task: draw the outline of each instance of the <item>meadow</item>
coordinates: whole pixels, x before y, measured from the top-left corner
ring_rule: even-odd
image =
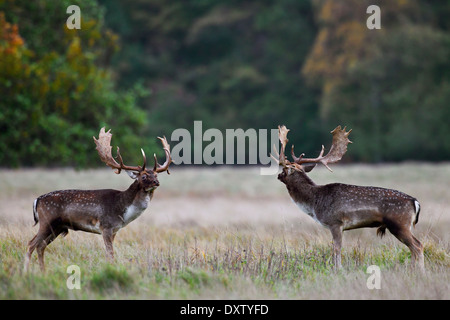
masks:
[[[160,186],[146,211],[140,217],[118,233],[114,243],[116,259],[114,264],[107,264],[102,236],[72,231],[64,238],[58,237],[46,250],[46,274],[40,273],[35,252],[32,259],[30,273],[23,273],[23,264],[28,242],[38,230],[33,225],[32,203],[39,195],[58,189],[85,189],[108,188],[124,190],[132,183],[127,174],[115,175],[109,168],[77,171],[72,169],[0,169],[0,299],[450,299],[450,212],[450,164],[405,163],[384,165],[335,165],[333,174],[322,168],[316,168],[309,175],[318,184],[337,182],[395,188],[416,197],[421,203],[420,219],[413,232],[425,246],[425,274],[410,269],[410,251],[388,232],[382,240],[376,236],[376,229],[362,229],[344,232],[342,270],[334,273],[331,263],[331,234],[298,209],[290,199],[284,186],[275,176],[261,176],[257,167],[173,168],[170,175],[159,174]],[[366,269],[371,265],[378,265],[381,271],[381,289],[368,290]],[[79,265],[81,288],[70,290],[67,286],[69,265]]]

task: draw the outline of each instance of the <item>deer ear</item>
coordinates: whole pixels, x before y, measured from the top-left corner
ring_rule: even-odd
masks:
[[[303,169],[305,172],[309,172],[313,170],[316,166],[318,164],[302,164]]]
[[[130,177],[130,178],[135,179],[138,177],[139,173],[140,172],[135,171],[125,170],[126,172]]]

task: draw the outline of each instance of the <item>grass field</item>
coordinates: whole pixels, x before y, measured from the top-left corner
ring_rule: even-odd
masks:
[[[159,178],[161,184],[147,210],[140,217],[118,233],[115,242],[116,264],[106,264],[104,246],[101,236],[71,230],[66,238],[59,237],[46,250],[47,273],[41,275],[35,252],[28,275],[22,271],[27,244],[39,227],[33,227],[32,204],[36,196],[58,189],[88,189],[103,188],[126,189],[131,182],[126,174],[116,175],[109,169],[78,171],[70,169],[41,170],[35,169],[0,170],[0,299],[233,299],[450,299],[450,212],[450,164],[413,164],[370,166],[363,165],[333,166],[334,174],[322,168],[315,169],[309,176],[318,184],[335,182],[386,187],[400,190],[419,199],[422,208],[418,225],[413,232],[425,245],[425,274],[417,273],[409,268],[410,251],[389,233],[382,239],[376,237],[375,229],[363,229],[345,232],[343,246],[343,270],[336,273],[331,268],[331,234],[299,210],[290,199],[283,185],[273,176],[259,176],[259,169],[246,167],[195,169],[172,168],[170,176],[162,173]],[[366,270],[369,265],[378,265],[381,270],[381,289],[369,290],[366,285],[369,275]],[[66,282],[70,275],[66,271],[69,265],[80,266],[81,289],[68,290]]]

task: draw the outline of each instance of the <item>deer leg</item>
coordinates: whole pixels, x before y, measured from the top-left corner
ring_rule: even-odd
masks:
[[[414,267],[418,264],[419,269],[423,271],[424,269],[424,265],[423,246],[419,240],[413,236],[409,228],[401,226],[395,225],[388,227],[389,231],[400,241],[406,245],[411,251],[411,262]]]
[[[38,232],[29,242],[28,245],[28,250],[26,254],[24,266],[24,271],[27,272],[29,271],[29,265],[31,258],[32,254],[34,251],[36,247],[38,242],[36,240],[39,234]]]
[[[102,232],[102,234],[106,249],[107,257],[110,262],[113,262],[114,260],[114,254],[113,243],[115,236],[111,229],[104,229]]]
[[[411,234],[412,237],[417,251],[417,260],[418,266],[421,271],[423,271],[425,270],[424,265],[424,261],[423,246],[420,241]]]
[[[330,229],[333,239],[333,260],[334,268],[337,270],[341,268],[342,267],[341,260],[341,256],[342,236],[342,227],[340,226],[335,226],[331,228]]]
[[[62,232],[67,230],[68,229],[64,229],[58,228],[54,230],[50,227],[48,227],[44,235],[46,236],[44,239],[37,244],[36,250],[38,254],[38,259],[40,267],[42,272],[45,272],[44,256],[44,252],[47,246],[61,234]]]
[[[43,273],[45,272],[44,254],[45,249],[47,245],[44,240],[37,245],[37,246],[36,250],[38,254],[38,260],[40,268]]]
[[[38,254],[39,258],[38,258],[40,266],[42,271],[45,269],[43,259],[43,249],[44,251],[46,247],[42,248],[42,244],[51,233],[51,230],[49,226],[41,224],[38,233],[30,240],[28,245],[29,247],[26,256],[25,261],[25,265],[24,267],[25,271],[28,271],[31,257],[35,249],[39,247],[38,252]]]
[[[48,226],[41,226],[38,232],[30,241],[28,245],[28,250],[25,259],[24,269],[27,273],[29,269],[29,265],[31,258],[32,254],[36,248],[37,249],[38,255],[38,259],[41,270],[43,272],[45,271],[44,256],[44,251],[47,245],[49,244],[58,236],[60,232],[54,233],[51,228],[52,227]]]

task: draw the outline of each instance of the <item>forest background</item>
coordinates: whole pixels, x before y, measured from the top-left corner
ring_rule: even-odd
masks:
[[[85,167],[101,166],[92,139],[103,125],[114,130],[113,145],[119,145],[126,162],[140,161],[139,147],[161,154],[163,150],[157,144],[156,136],[169,135],[177,128],[192,130],[195,119],[203,122],[203,129],[272,129],[283,123],[293,131],[289,139],[299,151],[315,158],[323,143],[329,141],[329,131],[339,124],[352,128],[353,145],[344,160],[356,162],[392,162],[408,160],[444,161],[450,159],[450,106],[450,2],[409,0],[370,1],[294,0],[223,1],[211,0],[188,1],[138,0],[0,0],[0,167],[64,166]],[[381,29],[369,30],[366,25],[368,6],[374,4],[381,8]],[[65,26],[69,15],[66,10],[72,4],[81,8],[81,30],[70,30]]]

